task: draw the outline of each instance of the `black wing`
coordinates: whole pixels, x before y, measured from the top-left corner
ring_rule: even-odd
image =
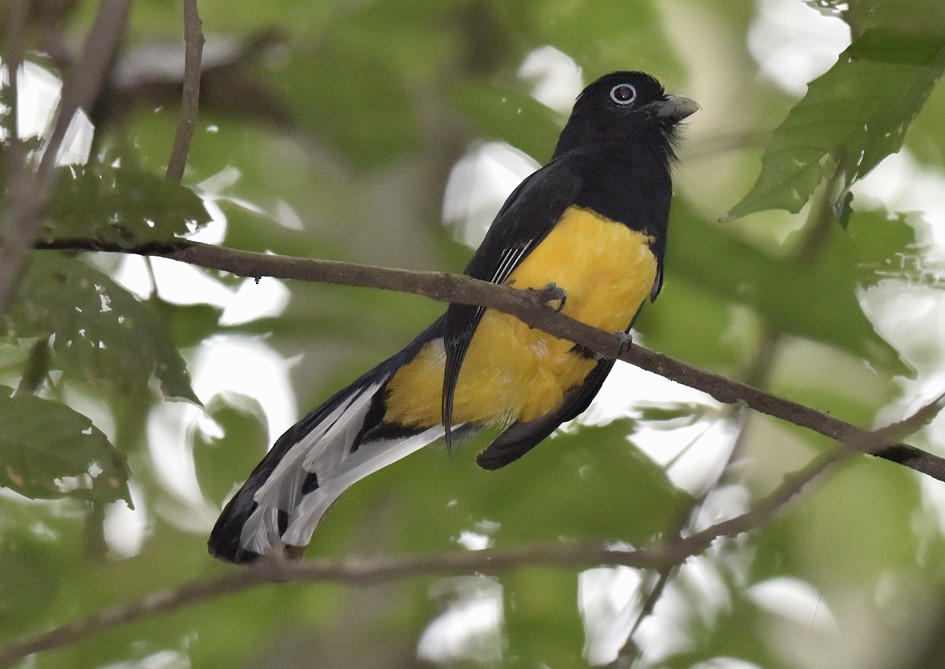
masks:
[[[560,424],[574,418],[586,410],[598,392],[615,363],[615,360],[601,360],[585,379],[584,383],[566,392],[561,403],[557,409],[529,421],[515,422],[477,456],[477,464],[488,470],[498,469],[518,459],[551,434]]]
[[[583,184],[582,179],[561,161],[555,161],[537,171],[524,180],[506,200],[493,222],[486,236],[464,272],[468,276],[498,284],[504,282],[515,269],[554,227],[567,208],[572,205]],[[455,388],[466,351],[484,312],[483,306],[451,304],[446,313],[446,331],[444,339],[446,357],[442,401],[442,416],[447,445],[451,444],[451,420]]]

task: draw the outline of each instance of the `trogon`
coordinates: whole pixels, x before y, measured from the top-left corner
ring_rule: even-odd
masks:
[[[275,552],[299,557],[328,508],[355,482],[438,439],[487,427],[502,431],[477,457],[479,465],[494,470],[517,460],[559,426],[587,409],[614,364],[572,343],[530,327],[513,316],[480,306],[450,305],[444,314],[400,351],[329,398],[283,434],[223,510],[207,542],[214,557],[244,563]],[[541,289],[551,286],[563,314],[608,332],[628,332],[647,297],[654,300],[661,289],[672,188],[671,177],[679,124],[699,108],[687,97],[666,94],[658,81],[645,73],[624,71],[607,74],[586,87],[578,97],[549,162],[522,181],[504,203],[464,273],[475,278],[520,289]]]

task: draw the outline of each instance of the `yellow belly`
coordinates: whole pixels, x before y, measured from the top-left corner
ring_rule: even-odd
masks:
[[[652,238],[581,208],[570,207],[550,234],[512,273],[506,283],[517,288],[541,288],[553,282],[567,293],[563,314],[608,332],[624,331],[650,291],[656,278],[657,262],[649,247]],[[597,362],[572,351],[574,344],[529,327],[513,316],[487,309],[470,343],[456,385],[452,423],[499,424],[531,420],[557,407],[566,391],[581,384]],[[388,384],[385,422],[425,428],[441,422],[441,402],[445,357],[442,341],[438,340],[423,347],[415,359],[398,370]]]

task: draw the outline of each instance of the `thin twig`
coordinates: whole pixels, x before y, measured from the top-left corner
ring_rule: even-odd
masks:
[[[0,252],[0,315],[5,312],[41,222],[40,215],[51,197],[55,186],[57,172],[55,168],[59,151],[74,116],[81,109],[90,110],[104,86],[128,20],[129,0],[103,0],[94,24],[86,40],[81,54],[64,81],[55,124],[35,174],[21,162],[10,176],[10,185],[7,206],[0,211],[0,230],[3,236]]]
[[[676,382],[706,393],[721,403],[742,406],[811,430],[862,452],[892,461],[945,482],[945,459],[919,449],[870,432],[828,414],[636,345],[627,346],[623,338],[597,329],[563,315],[542,302],[540,291],[522,291],[461,275],[382,268],[335,261],[290,257],[230,249],[185,240],[128,248],[85,240],[61,240],[53,243],[36,245],[42,248],[107,251],[158,256],[247,277],[270,277],[385,289],[422,295],[440,301],[484,306],[512,314],[531,326],[576,343],[604,357],[620,359]]]
[[[171,156],[167,166],[165,177],[169,182],[179,183],[183,177],[192,138],[195,131],[198,109],[202,56],[204,41],[196,0],[184,0],[184,21],[185,57],[181,109]]]
[[[945,408],[945,390],[927,403],[906,417],[875,431],[888,439],[901,439],[916,432],[930,424]]]
[[[787,478],[778,489],[749,512],[714,525],[700,532],[668,543],[661,541],[636,549],[618,549],[599,543],[543,543],[514,548],[464,552],[445,552],[422,555],[335,560],[315,559],[298,562],[278,559],[263,560],[252,567],[209,580],[201,580],[153,593],[133,602],[111,606],[89,616],[0,648],[0,666],[7,666],[31,654],[65,646],[90,636],[124,624],[176,610],[192,604],[238,593],[261,585],[275,583],[339,583],[351,586],[365,586],[416,576],[445,576],[471,574],[494,574],[524,567],[546,567],[564,569],[584,569],[604,565],[617,565],[635,568],[656,568],[680,564],[690,557],[701,553],[719,538],[733,537],[756,528],[766,522],[812,479],[835,462],[850,455],[849,451],[834,450]]]

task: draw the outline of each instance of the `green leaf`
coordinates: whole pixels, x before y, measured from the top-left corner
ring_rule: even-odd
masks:
[[[454,87],[449,94],[451,104],[469,116],[485,139],[499,139],[507,142],[540,162],[544,162],[550,157],[564,121],[558,114],[522,91],[479,82],[466,81]]]
[[[278,84],[284,91],[300,90],[309,94],[292,96],[298,105],[293,111],[300,123],[317,130],[319,140],[340,153],[354,165],[366,169],[374,169],[403,154],[416,145],[418,138],[417,122],[412,113],[408,86],[390,64],[379,60],[367,60],[358,51],[353,54],[342,45],[332,43],[325,46],[327,54],[320,52],[309,69],[293,71],[297,79],[280,76]],[[321,66],[327,58],[333,63],[331,67]]]
[[[65,565],[50,549],[51,540],[47,537],[40,538],[36,533],[24,527],[4,532],[0,542],[0,629],[5,633],[19,631],[42,617],[54,602],[59,592]]]
[[[242,395],[227,393],[214,396],[207,405],[207,413],[223,431],[223,435],[206,435],[200,432],[194,434],[193,450],[195,467],[204,493],[212,500],[222,500],[234,489],[234,485],[246,479],[247,464],[261,459],[268,447],[268,436],[265,424],[265,416],[259,404],[255,399]]]
[[[168,302],[154,294],[146,303],[153,310],[168,327],[174,340],[178,347],[193,347],[218,331],[222,308],[208,304],[199,304],[181,305]]]
[[[683,278],[695,289],[721,299],[748,305],[774,329],[836,346],[898,374],[906,371],[898,353],[880,337],[860,306],[856,289],[880,279],[888,258],[911,254],[908,247],[916,240],[914,230],[902,220],[887,220],[885,214],[877,212],[854,213],[846,231],[838,226],[830,226],[820,254],[814,262],[778,257],[764,252],[732,235],[722,226],[707,222],[688,207],[684,200],[678,199],[674,202],[673,242],[667,250],[667,283],[656,309],[647,310],[647,324],[658,336],[660,329],[678,329],[678,323],[664,320],[679,312],[664,308],[663,300],[673,303],[673,277]],[[699,336],[689,332],[687,337],[698,340]]]
[[[169,241],[208,222],[209,217],[201,199],[190,189],[167,181],[153,174],[125,166],[117,167],[99,163],[83,166],[60,167],[59,185],[48,209],[42,235],[45,241],[79,238],[130,247],[148,242]]]
[[[188,372],[167,328],[154,311],[102,272],[79,261],[55,253],[35,252],[32,257],[29,268],[21,279],[17,300],[11,308],[6,323],[0,322],[9,335],[20,337],[45,337],[55,333],[54,347],[58,365],[91,386],[136,393],[144,388],[152,374],[159,378],[164,395],[199,403],[192,389]]]
[[[825,15],[840,18],[850,25],[854,35],[863,34],[868,28],[882,26],[888,30],[893,29],[905,33],[928,33],[934,31],[941,32],[945,24],[945,4],[934,0],[897,0],[893,2],[886,0],[805,0],[806,3]]]
[[[537,2],[510,3],[504,11],[516,14],[516,31],[531,38],[532,44],[549,44],[572,57],[587,72],[586,83],[608,71],[634,69],[652,72],[665,83],[672,78],[678,78],[682,70],[678,56],[664,29],[665,17],[657,2],[627,2],[623,0],[595,0],[592,11],[582,3],[542,0]]]
[[[894,34],[874,29],[868,31],[843,52],[834,67],[809,85],[808,93],[791,111],[783,124],[776,129],[762,159],[762,172],[750,192],[728,212],[725,218],[729,220],[762,210],[779,208],[798,213],[822,180],[839,170],[843,187],[836,196],[842,198],[851,184],[866,174],[885,157],[901,148],[907,128],[918,113],[945,67],[945,38]]]
[[[663,468],[639,451],[628,439],[637,427],[631,420],[621,419],[604,426],[574,426],[541,444],[519,462],[489,474],[484,482],[489,492],[488,497],[475,503],[479,513],[500,523],[501,528],[496,535],[509,542],[558,538],[598,538],[638,543],[656,536],[675,520],[690,498],[671,483]]]
[[[32,499],[53,499],[65,496],[105,503],[122,499],[132,504],[127,485],[128,475],[124,457],[94,425],[90,419],[62,404],[29,395],[0,398],[0,484]]]

